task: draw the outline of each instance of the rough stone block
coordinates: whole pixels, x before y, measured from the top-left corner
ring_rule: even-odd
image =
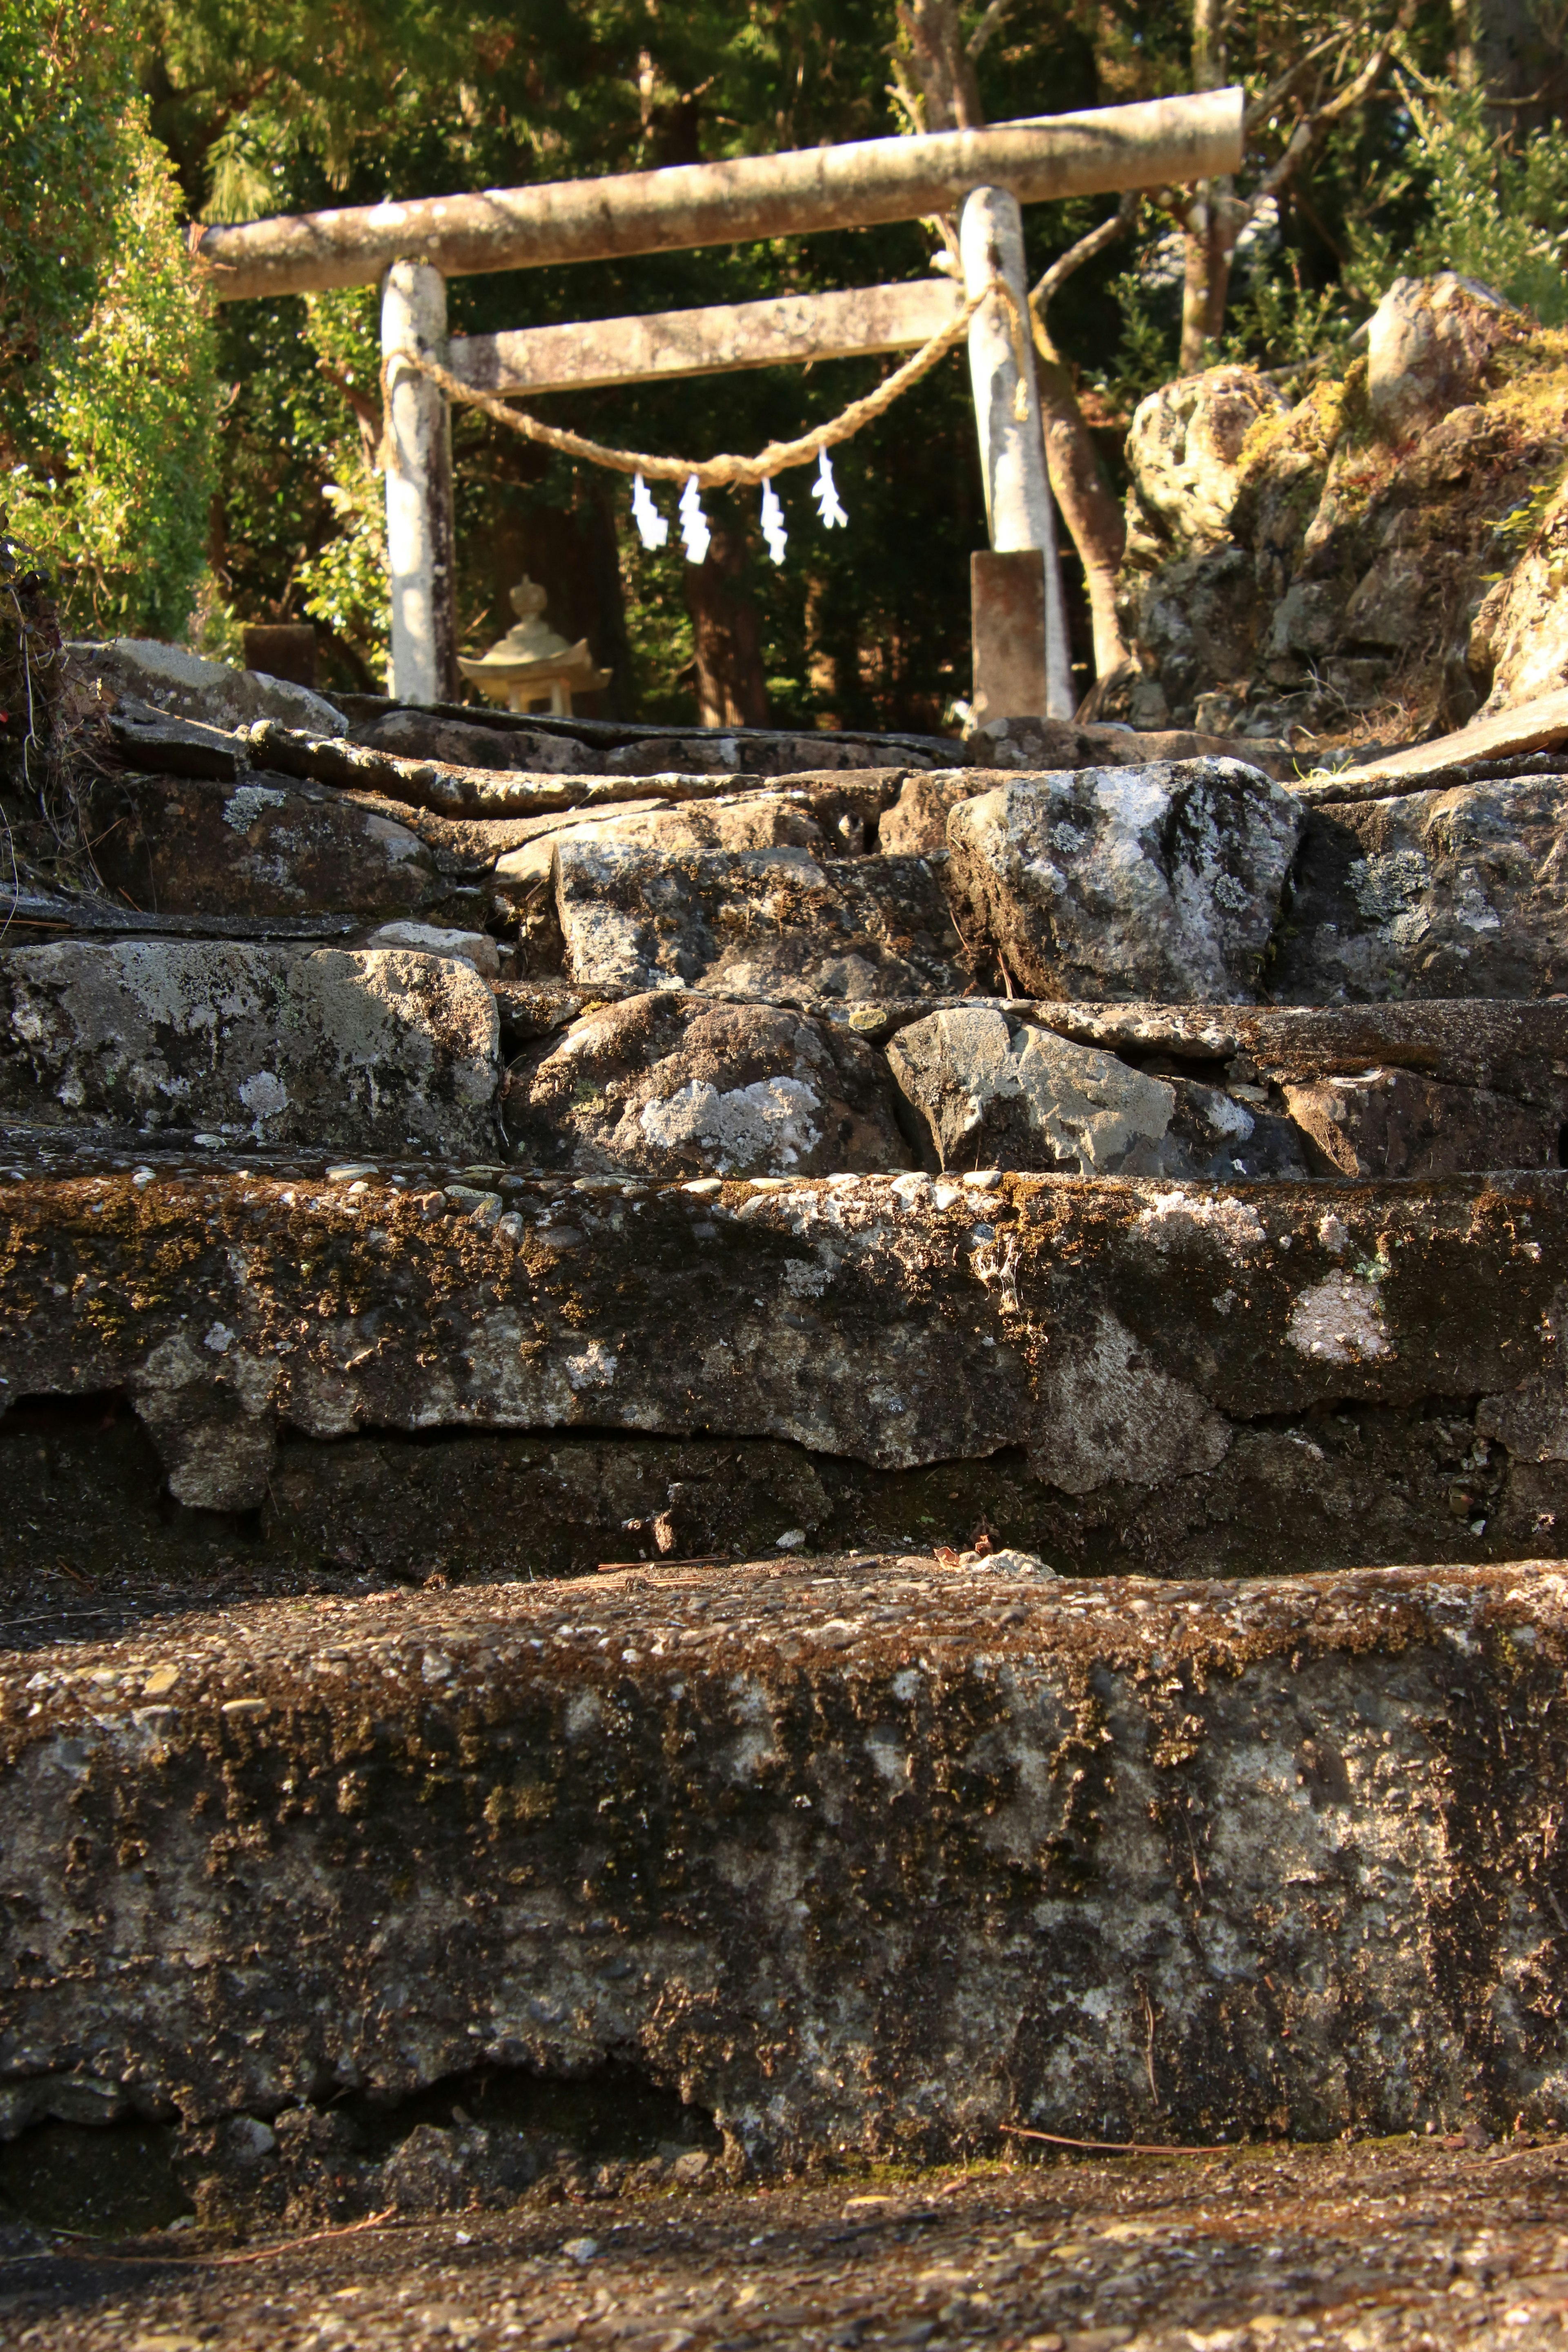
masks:
[[[488,979],[500,975],[500,954],[496,940],[489,934],[406,921],[382,925],[366,943],[373,948],[403,949],[465,961]]]
[[[374,917],[416,914],[437,902],[452,888],[439,859],[405,825],[333,790],[263,772],[230,783],[206,779],[129,774],[95,782],[86,798],[94,863],[105,887],[134,906],[167,914],[258,916],[327,911]]]
[[[571,980],[579,984],[648,989],[675,983],[750,997],[881,997],[961,992],[965,978],[937,866],[922,857],[819,861],[803,848],[661,855],[642,845],[570,843],[560,848],[555,869],[557,903]]]
[[[1327,1173],[1349,1176],[1432,1176],[1488,1168],[1553,1167],[1561,1164],[1562,1123],[1554,1104],[1525,1105],[1487,1089],[1446,1086],[1405,1070],[1375,1068],[1356,1075],[1320,1078],[1283,1089],[1292,1120],[1307,1140],[1313,1165]]]
[[[1447,269],[1427,279],[1399,278],[1389,287],[1368,323],[1366,399],[1380,431],[1390,439],[1404,437],[1473,399],[1497,351],[1522,340],[1528,329],[1520,312],[1496,291],[1476,280]]]
[[[1302,1003],[1403,997],[1539,997],[1568,986],[1568,834],[1562,777],[1533,776],[1417,791],[1382,800],[1315,806],[1310,813],[1270,976],[1271,992],[1282,1001]]]
[[[663,855],[698,850],[752,851],[794,845],[819,852],[824,848],[824,835],[808,810],[792,796],[758,793],[744,797],[640,809],[626,814],[606,813],[589,821],[552,827],[497,860],[495,884],[504,892],[536,888],[549,878],[556,846],[631,845]]]
[[[1110,1054],[1068,1041],[1049,1029],[990,1007],[941,1011],[901,1029],[888,1046],[888,1061],[900,1087],[931,1138],[936,1165],[944,1168],[1034,1168],[1083,1174],[1233,1178],[1307,1175],[1306,1160],[1289,1122],[1246,1103],[1221,1087],[1147,1075]]]
[[[854,1035],[774,1007],[654,993],[596,1010],[510,1068],[503,1094],[503,1118],[518,1160],[532,1166],[590,1172],[629,1171],[661,1176],[821,1174],[900,1169],[910,1165],[882,1057]]]
[[[1161,997],[1173,1001],[1254,999],[1304,817],[1299,802],[1255,770],[1231,760],[1202,760],[1128,771],[1098,769],[1019,779],[956,806],[949,816],[950,887],[962,929],[986,939],[1026,992],[1044,997]]]
[[[597,765],[584,747],[567,737],[525,728],[494,728],[419,710],[395,709],[353,730],[354,741],[396,757],[468,769],[535,773],[585,773]]]
[[[0,1001],[6,1013],[0,1050],[0,1106],[34,1119],[158,1130],[203,1130],[254,1143],[300,1143],[342,1151],[416,1149],[459,1154],[493,1148],[500,1025],[493,995],[467,961],[397,949],[309,950],[183,941],[64,942],[17,950],[0,961]]]
[[[123,1641],[21,1656],[0,1670],[0,1962],[9,1991],[0,2048],[8,2133],[70,2099],[101,2116],[174,2112],[191,2131],[358,2093],[387,2104],[471,2070],[578,2078],[613,2054],[711,2113],[735,2160],[767,2171],[825,2158],[946,2159],[994,2147],[1002,2124],[1119,2140],[1184,2142],[1406,2132],[1465,2113],[1479,2085],[1500,2116],[1560,2126],[1568,2115],[1568,2040],[1552,1998],[1568,1874],[1553,1826],[1568,1761],[1560,1700],[1568,1625],[1561,1563],[1169,1586],[932,1573],[923,1561],[841,1565],[420,1595],[172,1617]],[[332,2115],[305,2106],[291,2127],[329,2137]]]
[[[1114,766],[1131,766],[1235,755],[1234,736],[1181,729],[1135,730],[1126,724],[1076,721],[1030,717],[994,719],[972,728],[964,736],[963,751],[969,769],[1039,772]],[[1248,740],[1247,759],[1268,773],[1289,777],[1295,768],[1284,743]],[[936,770],[937,773],[960,774],[965,770]]]
[[[261,673],[205,659],[180,646],[160,641],[117,638],[104,643],[69,642],[64,649],[72,672],[85,683],[100,684],[111,698],[126,697],[170,715],[228,730],[268,717],[318,736],[338,736],[347,732],[347,722],[332,704],[309,688]]]

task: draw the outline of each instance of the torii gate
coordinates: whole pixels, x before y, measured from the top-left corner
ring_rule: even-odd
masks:
[[[1021,307],[1027,299],[1020,204],[1185,183],[1232,173],[1241,166],[1245,93],[1237,88],[1072,114],[1027,119],[977,131],[894,137],[727,162],[283,217],[206,229],[195,245],[218,299],[323,290],[381,280],[383,354],[413,350],[479,390],[538,394],[918,348],[952,321],[963,301],[1002,275]],[[447,341],[447,277],[605,258],[923,217],[957,211],[965,290],[944,279]],[[971,559],[976,698],[991,715],[1070,715],[1073,703],[1033,352],[1023,349],[1024,416],[1017,415],[1018,356],[994,294],[974,314],[966,334],[992,552]],[[443,392],[414,369],[393,366],[387,373],[391,455],[386,481],[394,694],[413,702],[457,695],[454,536],[449,409]]]

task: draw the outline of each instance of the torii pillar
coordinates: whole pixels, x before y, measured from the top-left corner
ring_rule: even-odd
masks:
[[[1040,715],[1068,719],[1076,708],[1055,527],[1030,331],[1021,206],[1006,188],[987,185],[966,196],[960,215],[960,247],[967,294],[973,296],[999,275],[1013,291],[1019,327],[1017,338],[1002,300],[994,293],[977,312],[969,329],[968,352],[991,551],[971,556],[974,719]]]
[[[394,261],[382,282],[381,339],[384,360],[392,360],[387,377],[386,512],[391,610],[392,691],[401,700],[427,703],[458,700],[460,690],[457,662],[454,492],[449,405],[439,386],[391,357],[405,349],[444,365],[447,354],[447,286],[442,272],[425,261]]]

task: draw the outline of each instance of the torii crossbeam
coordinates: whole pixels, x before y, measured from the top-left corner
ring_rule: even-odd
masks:
[[[195,247],[221,300],[383,282],[383,351],[416,350],[481,389],[538,392],[914,348],[953,316],[957,289],[941,281],[447,341],[447,277],[737,242],[957,212],[966,289],[978,292],[998,270],[1021,305],[1026,293],[1020,204],[1200,181],[1240,168],[1245,93],[1234,89],[963,131],[892,138],[700,165],[289,216],[206,229]],[[967,335],[992,551],[1037,554],[1042,622],[1018,660],[1016,635],[990,647],[976,608],[976,688],[988,711],[1069,713],[1073,700],[1055,555],[1055,531],[1031,352],[1023,352],[1024,416],[1015,414],[1020,374],[1014,341],[994,296],[975,314]],[[451,698],[457,690],[450,431],[445,395],[415,370],[392,368],[388,381],[392,456],[387,477],[394,693],[412,702]]]

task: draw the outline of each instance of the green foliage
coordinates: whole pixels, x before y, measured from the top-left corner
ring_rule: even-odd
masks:
[[[1484,90],[1434,83],[1422,94],[1407,82],[1403,89],[1415,135],[1398,167],[1387,173],[1377,193],[1384,207],[1402,195],[1415,194],[1421,213],[1413,236],[1392,231],[1373,213],[1353,228],[1352,247],[1360,284],[1373,299],[1400,275],[1426,275],[1447,268],[1479,279],[1530,310],[1549,327],[1568,320],[1568,291],[1563,272],[1568,251],[1568,151],[1557,128],[1536,133],[1516,153],[1500,141],[1488,116]]]
[[[0,388],[9,404],[16,398],[16,371],[36,360],[46,344],[74,329],[91,304],[102,241],[105,191],[111,189],[120,159],[121,117],[134,94],[121,0],[66,0],[53,8],[36,0],[0,0]]]
[[[130,23],[110,8],[66,0],[46,15],[16,0],[0,0],[1,100],[11,138],[0,159],[0,427],[5,445],[11,521],[59,579],[61,612],[68,629],[176,635],[186,626],[203,568],[213,467],[215,411],[212,336],[180,228],[180,201],[167,155],[147,131],[146,107],[130,78]],[[35,69],[29,73],[23,47],[30,32]]]
[[[1243,281],[1227,311],[1227,331],[1216,357],[1273,370],[1301,369],[1317,361],[1334,358],[1342,351],[1354,322],[1341,287],[1310,288],[1290,278],[1260,272]]]
[[[327,473],[321,493],[336,524],[332,536],[300,562],[295,575],[304,613],[331,630],[333,639],[378,680],[384,672],[389,646],[389,615],[384,483],[374,467],[374,425],[354,404],[355,398],[376,408],[380,357],[376,289],[363,288],[307,297],[308,334],[319,369],[341,396],[331,442],[320,450]]]

